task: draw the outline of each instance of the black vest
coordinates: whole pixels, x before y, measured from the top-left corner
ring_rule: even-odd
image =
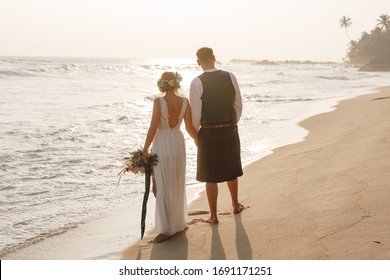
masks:
[[[201,125],[212,125],[232,123],[236,123],[236,115],[234,107],[235,91],[231,78],[228,72],[220,70],[213,72],[205,72],[199,76],[202,83],[203,93],[201,98],[202,102],[202,106]]]

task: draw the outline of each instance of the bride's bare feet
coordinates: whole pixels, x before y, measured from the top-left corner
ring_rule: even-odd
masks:
[[[234,207],[233,212],[235,214],[237,214],[244,210],[246,208],[241,204],[239,203],[237,207]]]
[[[165,241],[171,238],[171,236],[163,234],[158,234],[154,240],[153,239],[153,243],[160,243]]]

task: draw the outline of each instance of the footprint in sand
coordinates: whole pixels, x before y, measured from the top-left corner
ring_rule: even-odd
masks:
[[[194,210],[189,210],[188,212],[188,216],[193,216],[200,215],[209,214],[209,211],[201,209],[196,209]]]
[[[219,213],[218,214],[218,215],[222,215],[222,216],[226,215],[230,215],[233,213],[229,212],[225,211],[227,212]]]
[[[203,222],[203,219],[199,218],[195,218],[197,219],[193,219],[186,224],[191,225],[193,225],[200,222]]]

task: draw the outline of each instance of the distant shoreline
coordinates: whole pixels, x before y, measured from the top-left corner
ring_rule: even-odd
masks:
[[[269,60],[265,59],[261,60],[247,59],[233,59],[229,62],[240,64],[238,63],[257,65],[272,65],[291,64],[295,64],[310,65],[314,64],[323,65],[346,65],[341,62],[329,61],[322,61],[302,60]]]
[[[347,64],[341,62],[329,61],[323,61],[301,60],[282,60],[284,61],[276,60],[271,60],[263,59],[265,60],[242,59],[233,59],[229,61],[232,63],[240,64],[263,65],[284,65],[288,64],[299,65],[332,65],[337,66],[350,67],[358,69],[363,72],[386,72],[390,71],[390,65],[377,63],[368,63],[360,66]]]

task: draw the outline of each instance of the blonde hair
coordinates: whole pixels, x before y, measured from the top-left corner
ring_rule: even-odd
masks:
[[[174,90],[180,88],[180,83],[182,80],[182,79],[181,75],[176,72],[164,72],[161,76],[161,78],[157,81],[157,85],[161,93],[162,92],[166,92],[170,90]]]

